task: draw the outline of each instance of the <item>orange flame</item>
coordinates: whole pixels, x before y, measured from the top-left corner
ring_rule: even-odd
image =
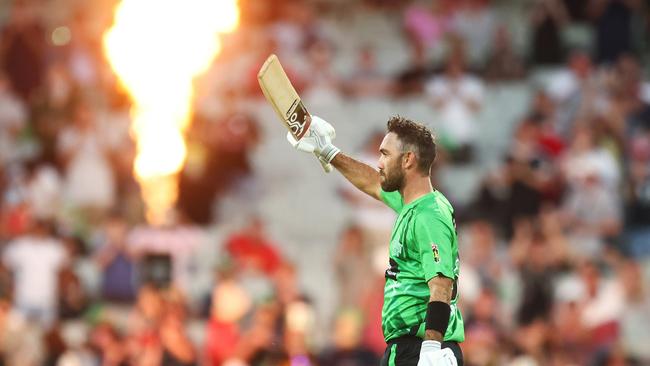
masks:
[[[133,100],[132,114],[133,122],[131,130],[137,145],[137,153],[134,164],[135,176],[141,186],[143,199],[147,208],[147,220],[155,225],[163,223],[176,203],[178,174],[182,168],[186,158],[184,135],[190,121],[194,79],[206,71],[221,47],[217,34],[232,31],[237,26],[239,15],[236,0],[123,0],[116,8],[114,23],[104,36],[104,48],[110,64]]]

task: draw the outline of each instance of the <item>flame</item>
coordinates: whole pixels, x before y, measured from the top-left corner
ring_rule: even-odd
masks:
[[[123,0],[116,6],[114,23],[104,36],[104,49],[111,66],[133,100],[131,133],[136,140],[137,150],[134,166],[134,174],[141,186],[143,200],[147,208],[147,221],[156,224],[163,223],[176,202],[178,174],[182,168],[186,158],[186,147],[183,135],[190,122],[194,79],[207,70],[215,56],[219,53],[221,46],[218,35],[235,29],[239,16],[236,0]]]

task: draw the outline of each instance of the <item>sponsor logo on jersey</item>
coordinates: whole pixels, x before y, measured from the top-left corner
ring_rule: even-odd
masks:
[[[440,257],[438,247],[435,243],[432,243],[431,245],[434,257],[434,261],[437,262],[441,261],[440,260]]]

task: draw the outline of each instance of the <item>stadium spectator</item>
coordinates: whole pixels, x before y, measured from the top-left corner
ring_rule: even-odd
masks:
[[[315,325],[314,309],[310,302],[303,299],[299,299],[290,303],[285,307],[284,318],[284,332],[283,336],[284,346],[284,351],[288,356],[291,363],[296,363],[310,365],[316,365],[317,358],[312,349],[312,340],[308,337],[314,331]]]
[[[412,62],[417,65],[422,65],[428,58],[431,51],[441,47],[442,42],[447,34],[452,29],[453,23],[453,16],[457,7],[454,1],[445,0],[443,1],[430,1],[427,7],[420,4],[412,4],[404,11],[403,26],[406,32],[407,40],[410,41]]]
[[[360,366],[371,366],[379,363],[379,359],[376,354],[362,345],[362,327],[363,317],[357,311],[351,310],[343,310],[336,318],[333,329],[333,347],[324,351],[319,358],[320,364],[325,365],[341,366],[352,364]]]
[[[546,179],[541,169],[539,140],[538,139],[538,127],[534,122],[526,120],[517,127],[510,151],[499,168],[487,176],[484,181],[478,198],[475,204],[480,215],[490,214],[490,220],[503,230],[505,237],[510,238],[518,221],[523,220],[532,221],[540,211],[544,198],[543,190]]]
[[[552,277],[557,264],[551,256],[546,254],[550,247],[547,239],[532,223],[522,220],[517,223],[510,247],[512,259],[519,271],[522,283],[522,294],[516,316],[517,324],[525,328],[531,326],[534,330],[536,321],[547,322],[550,318],[553,302],[553,296]]]
[[[504,81],[509,81],[521,79],[524,75],[525,71],[524,63],[513,49],[511,37],[508,30],[504,25],[500,25],[496,30],[492,44],[493,48],[487,56],[485,68],[485,77],[487,82]]]
[[[33,171],[28,179],[26,190],[26,199],[31,210],[32,215],[37,218],[45,220],[53,220],[62,208],[62,201],[61,197],[62,183],[58,171],[51,165],[42,164],[42,165],[33,167]]]
[[[79,99],[79,95],[69,71],[63,62],[56,62],[49,65],[47,69],[43,87],[36,96],[34,102],[30,104],[33,123],[35,139],[38,143],[38,153],[37,158],[42,162],[52,164],[62,171],[66,163],[66,156],[60,156],[59,139],[64,128],[69,128],[70,123],[74,118],[75,105]]]
[[[572,22],[579,24],[586,22],[588,20],[588,16],[589,2],[592,0],[563,0],[562,2],[566,8],[570,18]]]
[[[603,100],[601,99],[603,88],[595,71],[589,55],[582,51],[575,51],[569,57],[566,67],[550,76],[547,87],[547,92],[555,102],[557,107],[556,124],[555,129],[562,136],[566,138],[570,136],[577,120],[593,117],[602,105]]]
[[[104,224],[102,241],[95,255],[95,261],[101,274],[101,298],[105,300],[116,302],[131,302],[135,299],[136,291],[136,262],[135,253],[127,246],[126,239],[128,227],[122,218],[115,215],[111,215]]]
[[[57,306],[59,298],[58,283],[59,274],[68,259],[65,250],[61,241],[53,235],[50,222],[35,220],[30,225],[29,233],[16,238],[7,245],[2,255],[3,264],[14,273],[14,286],[15,290],[14,305],[25,317],[32,318],[47,328],[57,320]]]
[[[31,218],[30,208],[22,199],[19,191],[18,193],[10,184],[5,191],[2,203],[2,217],[2,229],[0,232],[4,241],[8,241],[27,232]]]
[[[621,206],[618,201],[616,196],[602,181],[595,167],[586,164],[582,168],[581,176],[577,177],[567,196],[565,203],[565,224],[570,231],[569,237],[572,252],[578,255],[594,258],[600,255],[605,245],[610,243],[620,233],[622,220]],[[611,241],[607,244],[606,239]]]
[[[495,229],[487,220],[479,219],[469,223],[467,230],[464,234],[465,239],[461,247],[461,253],[466,262],[462,276],[462,281],[459,281],[459,289],[463,294],[463,303],[473,304],[480,295],[481,288],[486,287],[491,287],[495,288],[500,285],[510,269],[508,267],[508,259],[504,243],[499,242]]]
[[[371,45],[366,45],[359,50],[356,67],[348,77],[341,81],[343,90],[346,94],[355,97],[363,97],[382,96],[390,93],[393,89],[392,82],[386,77],[379,72],[377,64],[375,51]]]
[[[605,148],[599,145],[591,125],[579,123],[574,130],[573,137],[569,147],[565,152],[561,162],[563,171],[569,185],[581,185],[581,184],[586,173],[594,173],[601,182],[604,187],[614,192],[618,189],[620,182],[620,169],[616,161],[610,152]]]
[[[484,364],[498,363],[501,359],[500,350],[502,353],[500,342],[504,340],[505,336],[501,327],[497,320],[497,309],[498,301],[494,293],[488,287],[482,289],[470,311],[466,312],[469,316],[465,324],[466,330],[466,339],[463,345],[463,351],[467,358],[472,360],[477,364]]]
[[[75,83],[83,90],[91,95],[95,89],[93,86],[97,86],[100,80],[99,73],[100,73],[99,66],[101,56],[98,52],[97,45],[92,37],[94,33],[89,23],[89,17],[87,13],[80,9],[72,17],[69,27],[71,35],[70,41],[66,46],[66,57],[71,76]]]
[[[601,63],[614,63],[620,55],[632,51],[632,32],[634,12],[639,9],[640,2],[619,0],[597,0],[591,2],[589,9],[590,15],[593,20],[595,27],[596,62]]]
[[[224,363],[224,366],[235,365],[239,365],[256,362],[275,364],[281,364],[289,360],[288,356],[282,348],[283,338],[282,332],[278,330],[283,328],[282,321],[283,313],[276,303],[271,302],[260,306],[255,309],[250,327],[244,332],[241,342],[236,349],[236,356]]]
[[[453,31],[464,41],[468,64],[482,66],[489,53],[488,46],[492,43],[496,29],[496,20],[491,8],[489,6],[489,0],[465,0],[460,2],[460,5],[454,14],[453,23]]]
[[[460,45],[455,45],[447,61],[444,74],[433,78],[427,83],[426,88],[427,95],[437,112],[440,113],[441,123],[437,131],[439,142],[452,155],[452,161],[459,162],[467,162],[471,160],[476,139],[476,117],[482,106],[484,95],[484,86],[482,81],[466,73],[464,52]]]
[[[112,208],[115,203],[115,189],[114,174],[107,157],[107,150],[106,143],[97,125],[96,112],[92,107],[84,103],[80,103],[74,108],[73,125],[65,128],[58,136],[57,146],[59,154],[65,163],[65,178],[64,193],[70,206],[75,209],[79,209],[95,215],[102,215]]]
[[[589,347],[594,351],[604,347],[612,346],[617,340],[619,329],[619,321],[624,309],[624,290],[619,278],[604,278],[595,262],[587,261],[582,264],[579,268],[579,274],[582,286],[582,297],[578,299],[581,309],[581,320],[585,327],[589,335]]]
[[[144,285],[139,290],[136,302],[128,323],[126,347],[128,357],[132,363],[143,365],[157,365],[161,363],[162,355],[161,342],[159,332],[160,327],[165,305],[162,291],[150,285]]]
[[[226,239],[225,248],[239,268],[244,271],[250,271],[271,276],[281,267],[282,262],[282,258],[275,245],[270,239],[265,230],[263,220],[259,217],[253,217],[245,228],[241,232],[233,233],[230,237]]]
[[[377,356],[381,356],[385,347],[385,343],[381,327],[381,317],[384,291],[384,273],[373,275],[368,277],[368,285],[365,291],[360,295],[364,318],[363,319],[363,345],[368,348],[374,351]],[[381,253],[381,258],[385,261],[385,253]]]
[[[306,47],[310,40],[322,36],[321,31],[318,25],[318,19],[312,4],[306,2],[293,0],[288,0],[279,4],[282,10],[276,13],[280,17],[271,25],[270,30],[273,36],[273,40],[277,45],[279,56],[288,60],[299,58],[304,55],[302,53],[304,47]]]
[[[25,101],[30,102],[42,84],[44,79],[48,46],[47,47],[44,27],[38,13],[41,5],[27,0],[13,2],[8,22],[4,25],[1,36],[2,40],[0,44],[0,57],[2,66],[10,81],[12,89]]]
[[[60,328],[58,324],[57,324],[45,332],[43,336],[43,343],[45,344],[46,352],[46,357],[43,364],[46,365],[56,365],[63,360],[63,356],[67,350],[67,346],[62,336]]]
[[[632,359],[639,363],[645,363],[650,362],[650,351],[646,346],[650,340],[650,329],[644,325],[650,324],[650,294],[648,290],[647,282],[640,264],[631,259],[626,259],[621,263],[618,269],[618,273],[625,292],[625,309],[622,315],[620,322],[621,345],[625,352],[630,355]]]
[[[11,163],[24,161],[30,154],[29,145],[17,138],[21,132],[27,125],[27,110],[26,106],[14,93],[11,88],[10,81],[5,73],[0,72],[0,163],[4,166],[9,166]]]
[[[239,286],[235,278],[232,277],[234,273],[223,272],[218,280],[219,281],[212,293],[211,306],[209,318],[207,325],[206,336],[204,347],[204,351],[207,365],[215,366],[225,364],[227,360],[237,357],[239,344],[244,341],[243,334],[244,330],[239,323],[246,313],[250,311],[252,306],[252,302],[247,292]]]
[[[159,335],[161,343],[162,353],[160,364],[165,365],[171,365],[188,366],[197,365],[198,357],[193,342],[189,337],[186,328],[187,313],[185,301],[180,293],[172,289],[167,295],[165,303],[164,314],[161,320]]]
[[[293,303],[302,301],[304,297],[303,293],[301,292],[297,270],[296,266],[292,263],[285,261],[276,271],[273,277],[275,289],[275,297],[280,306],[286,309],[286,307]]]
[[[335,104],[339,99],[343,84],[332,68],[332,64],[335,53],[334,45],[328,39],[321,37],[312,39],[305,45],[306,49],[306,54],[308,62],[303,73],[304,75],[303,79],[308,81],[303,97],[315,108],[322,105],[326,106]]]
[[[566,8],[563,2],[559,0],[536,0],[530,16],[533,27],[531,44],[532,50],[532,63],[538,65],[556,65],[561,63],[564,59],[564,51],[561,37],[561,33],[569,20]]]
[[[63,241],[68,259],[59,273],[59,291],[58,318],[64,320],[75,319],[83,315],[89,306],[89,295],[86,289],[92,288],[88,284],[91,280],[92,274],[87,272],[82,272],[80,262],[84,262],[83,255],[83,242],[74,238],[65,238]]]
[[[126,352],[122,337],[114,327],[110,323],[102,322],[93,327],[88,336],[88,341],[95,351],[97,361],[103,364],[118,365],[122,364],[126,362]]]
[[[352,225],[347,228],[342,232],[334,259],[335,272],[339,289],[338,301],[341,307],[353,307],[359,305],[359,298],[358,294],[363,291],[367,280],[366,275],[372,271],[372,258],[367,247],[367,243],[364,239],[363,231],[360,227]]]
[[[630,147],[631,151],[628,174],[628,183],[626,189],[625,213],[626,233],[628,235],[630,255],[647,255],[650,249],[646,244],[650,238],[650,153],[650,130],[642,131],[632,138]]]
[[[2,336],[0,339],[0,359],[7,365],[15,366],[24,365],[32,366],[41,365],[45,356],[45,350],[41,341],[42,330],[37,324],[29,322],[21,313],[13,310],[10,302],[6,298],[0,299],[0,332]]]
[[[583,363],[587,362],[589,349],[588,344],[589,339],[588,332],[583,323],[581,317],[581,306],[578,301],[580,285],[575,283],[569,286],[563,286],[564,279],[560,279],[555,289],[556,294],[555,297],[552,331],[555,334],[563,334],[562,341],[552,338],[551,341],[554,349],[565,358],[564,362]]]

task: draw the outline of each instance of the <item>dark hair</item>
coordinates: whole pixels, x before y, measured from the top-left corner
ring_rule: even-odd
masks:
[[[436,156],[436,147],[432,133],[427,127],[420,123],[415,122],[399,116],[394,116],[389,119],[387,123],[387,132],[395,133],[401,142],[403,152],[411,151],[416,155],[418,172],[428,175]]]

